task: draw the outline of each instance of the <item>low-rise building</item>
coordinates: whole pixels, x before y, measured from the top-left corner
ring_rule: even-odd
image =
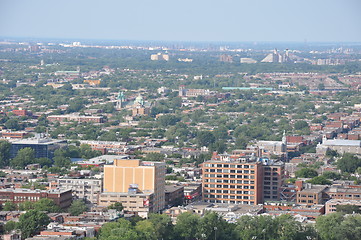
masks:
[[[299,204],[312,205],[319,204],[323,204],[324,202],[323,193],[327,186],[320,185],[316,185],[306,184],[306,188],[298,192],[297,193],[296,202]]]
[[[328,213],[336,212],[336,209],[337,205],[353,205],[358,206],[361,210],[361,202],[360,200],[356,200],[338,199],[331,199],[325,203],[325,214],[330,214]]]
[[[142,191],[144,192],[137,191],[133,191],[135,188],[130,187],[130,191],[124,193],[114,192],[105,192],[100,194],[99,205],[102,206],[109,206],[119,201],[123,206],[125,211],[138,214],[140,216],[147,217],[149,213],[154,213],[158,211],[155,208],[155,200],[153,191]]]
[[[174,185],[165,185],[165,206],[174,206],[183,204],[184,198],[184,186]]]
[[[51,199],[61,208],[66,208],[70,206],[72,201],[72,190],[33,190],[21,188],[16,189],[0,189],[0,204],[4,204],[4,203],[9,201],[15,203],[19,203],[27,201],[35,202],[41,200],[39,199],[46,198]]]
[[[92,203],[97,204],[99,199],[99,195],[101,194],[102,190],[102,180],[96,179],[73,179],[67,178],[69,179],[59,179],[57,180],[58,188],[61,190],[72,190],[74,196],[83,199]]]

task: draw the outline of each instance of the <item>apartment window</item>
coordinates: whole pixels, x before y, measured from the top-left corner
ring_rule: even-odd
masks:
[[[229,165],[228,164],[224,164],[224,168],[229,168]]]
[[[222,169],[217,169],[217,172],[221,173],[222,171]]]

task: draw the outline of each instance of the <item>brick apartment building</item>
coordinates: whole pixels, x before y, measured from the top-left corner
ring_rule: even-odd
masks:
[[[66,190],[63,191],[59,190],[47,190],[49,191],[41,190],[33,190],[27,189],[20,188],[16,189],[0,189],[0,204],[3,204],[8,201],[15,203],[19,203],[27,201],[35,202],[43,198],[48,198],[53,200],[55,204],[62,208],[66,208],[70,206],[72,201],[72,190]]]
[[[246,158],[240,158],[236,160],[212,160],[204,162],[202,166],[203,174],[202,184],[203,186],[203,201],[214,203],[243,204],[248,204],[255,205],[263,202],[263,166],[261,161],[253,161]]]

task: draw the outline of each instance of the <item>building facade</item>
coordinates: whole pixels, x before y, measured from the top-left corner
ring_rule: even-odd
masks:
[[[97,204],[99,199],[99,195],[101,194],[102,190],[102,180],[96,179],[59,179],[57,180],[58,188],[61,190],[72,190],[74,196],[83,199],[92,203]]]
[[[261,162],[244,158],[234,160],[226,161],[212,160],[204,162],[202,166],[203,174],[202,184],[203,188],[203,201],[214,203],[243,204],[248,204],[255,205],[263,202],[263,167]]]
[[[104,180],[103,189],[104,193],[128,193],[130,188],[135,185],[140,192],[152,192],[154,196],[154,204],[153,211],[157,212],[163,209],[165,205],[165,163],[157,162],[145,162],[135,159],[115,159],[112,165],[104,165]]]
[[[64,147],[66,144],[66,140],[41,139],[20,139],[22,140],[12,141],[11,144],[11,150],[10,152],[11,158],[14,158],[17,154],[20,149],[27,148],[32,148],[35,152],[35,158],[41,158],[43,157],[51,159],[53,158],[55,150],[59,148]]]
[[[284,170],[284,164],[280,163],[281,164],[274,163],[276,164],[268,165],[264,165],[263,186],[263,193],[264,201],[279,201],[281,197],[281,188],[283,184],[285,168]]]
[[[3,204],[8,201],[15,203],[19,203],[27,201],[35,202],[43,198],[51,199],[61,208],[66,208],[70,206],[72,201],[72,190],[51,190],[47,191],[43,190],[34,190],[19,188],[17,189],[0,189],[0,203]]]

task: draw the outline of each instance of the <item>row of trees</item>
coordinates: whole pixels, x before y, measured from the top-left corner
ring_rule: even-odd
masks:
[[[83,158],[87,159],[95,157],[101,155],[101,152],[92,150],[90,146],[85,144],[79,146],[70,145],[66,147],[55,150],[53,160],[46,158],[36,158],[34,149],[30,148],[26,148],[20,149],[15,157],[11,159],[10,156],[11,145],[8,141],[0,140],[0,167],[12,166],[14,168],[22,169],[27,165],[36,163],[41,165],[41,167],[47,166],[48,167],[52,167],[53,165],[60,168],[70,166],[71,162],[70,158]]]
[[[130,221],[124,219],[120,219],[116,222],[107,223],[101,228],[98,240],[127,240],[140,239],[155,240],[159,239],[168,240],[211,240],[216,239],[229,240],[248,240],[253,239],[276,240],[300,240],[309,239],[332,240],[346,239],[347,240],[361,239],[361,215],[349,215],[345,216],[340,213],[335,213],[317,218],[315,225],[302,224],[294,219],[291,215],[282,215],[274,218],[270,216],[243,216],[235,223],[228,223],[221,217],[215,213],[209,212],[202,217],[191,213],[186,212],[178,216],[175,226],[172,223],[170,217],[165,215],[151,214],[148,220],[134,219]]]

